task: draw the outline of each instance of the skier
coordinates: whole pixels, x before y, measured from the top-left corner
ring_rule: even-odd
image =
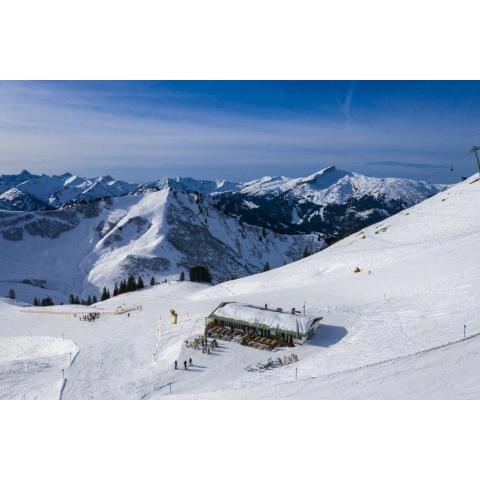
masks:
[[[176,371],[177,367],[177,360],[175,360],[174,363],[174,368]]]
[[[190,358],[189,361],[189,366],[192,366],[193,365],[192,358]]]
[[[185,359],[184,364],[184,369],[187,370],[187,362]]]

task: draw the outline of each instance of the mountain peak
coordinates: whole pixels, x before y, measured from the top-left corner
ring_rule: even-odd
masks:
[[[310,184],[320,189],[325,189],[335,183],[341,178],[348,174],[347,172],[341,171],[337,169],[333,164],[312,174],[306,177],[298,179],[296,183],[297,185]]]
[[[318,171],[311,175],[315,175],[315,176],[319,175],[323,175],[334,172],[337,170],[335,165],[331,165]]]

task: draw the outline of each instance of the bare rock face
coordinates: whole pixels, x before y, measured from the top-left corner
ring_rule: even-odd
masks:
[[[170,260],[166,258],[155,256],[157,257],[147,257],[131,255],[128,255],[126,259],[122,265],[122,269],[127,275],[132,274],[137,275],[141,273],[148,272],[154,272],[159,273],[164,272],[170,268],[171,264]]]
[[[91,203],[79,204],[77,208],[78,212],[83,214],[85,218],[93,218],[99,216],[99,215],[101,211],[101,207],[99,202],[89,202]]]
[[[4,239],[14,241],[18,241],[23,239],[23,230],[20,228],[12,227],[1,231],[2,235]]]
[[[136,216],[131,218],[130,218],[126,224],[125,223],[124,228],[128,226],[129,225],[134,225],[136,228],[136,233],[138,234],[142,234],[148,230],[151,226],[151,223],[147,220],[140,216]]]
[[[24,224],[24,229],[31,235],[36,236],[36,235],[53,239],[58,238],[62,233],[68,231],[73,227],[61,222],[57,222],[46,219],[41,219],[35,222]]]

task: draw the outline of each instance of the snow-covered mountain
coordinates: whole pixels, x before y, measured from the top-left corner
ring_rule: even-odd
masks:
[[[176,190],[182,190],[188,192],[196,192],[209,195],[215,193],[219,193],[237,190],[243,184],[228,181],[226,180],[199,180],[189,177],[177,177],[173,178],[165,177],[157,181],[144,183],[143,183],[138,186],[134,193],[137,194],[141,194],[145,192],[157,191],[167,187],[170,187]]]
[[[154,276],[159,280],[166,278],[177,278],[182,271],[188,275],[189,268],[198,265],[208,267],[215,282],[260,272],[267,262],[273,268],[301,258],[305,250],[316,252],[326,245],[317,235],[292,236],[275,233],[267,229],[244,224],[216,209],[209,198],[202,195],[165,188],[141,195],[132,195],[79,204],[55,210],[39,212],[18,212],[0,211],[0,281],[11,283],[26,281],[64,294],[73,293],[82,296],[98,292],[105,285],[111,289],[115,281],[130,274]]]
[[[245,183],[231,182],[224,180],[199,180],[189,177],[163,178],[157,181],[138,184],[116,180],[109,176],[85,178],[66,173],[58,176],[34,175],[25,170],[18,175],[0,175],[0,210],[35,211],[52,209],[85,201],[129,195],[138,195],[161,190],[168,187],[178,191],[194,192],[212,196],[215,205],[225,213],[239,217],[243,222],[271,229],[277,232],[293,234],[320,233],[334,239],[383,219],[415,204],[444,189],[446,185],[437,185],[407,179],[370,177],[356,173],[342,171],[331,166],[306,177],[297,178],[277,177],[265,177]]]
[[[79,177],[68,172],[61,175],[35,175],[23,170],[19,175],[0,175],[0,209],[9,210],[25,210],[32,211],[54,209],[68,204],[72,202],[90,201],[102,198],[122,196],[133,192],[137,188],[136,184],[116,180],[109,176],[102,176],[94,178]]]
[[[227,213],[237,215],[244,221],[251,224],[267,227],[279,232],[292,233],[307,233],[318,232],[328,236],[337,237],[352,232],[383,219],[415,204],[445,189],[446,185],[437,185],[415,180],[395,178],[378,178],[340,170],[331,166],[306,177],[292,179],[285,177],[266,177],[242,184],[237,190],[214,194],[217,206]]]
[[[0,209],[18,211],[40,211],[53,209],[83,201],[93,201],[97,199],[111,198],[130,194],[139,195],[149,192],[158,191],[168,187],[189,192],[199,192],[206,195],[218,192],[225,192],[235,190],[242,184],[221,180],[199,180],[189,177],[177,177],[173,178],[165,177],[156,181],[138,184],[117,180],[110,176],[104,176],[89,178],[73,175],[68,172],[61,175],[36,175],[24,170],[19,175],[0,175]]]
[[[86,312],[88,307],[72,306],[33,309],[0,299],[0,348],[2,367],[0,398],[134,398],[139,399],[184,398],[302,398],[385,398],[480,398],[480,325],[478,321],[480,238],[480,180],[475,176],[379,223],[370,226],[307,258],[267,272],[211,286],[184,282],[171,282],[119,296],[96,305],[89,310],[103,314],[93,325],[78,321],[79,312]],[[187,347],[185,342],[204,334],[204,318],[224,300],[285,309],[305,307],[306,313],[322,316],[319,329],[306,344],[271,352],[248,347],[220,338],[218,351],[212,356]],[[129,196],[114,201],[108,214],[123,211],[134,217],[139,214],[129,205]],[[284,358],[294,352],[299,362],[266,369],[261,367],[271,358]],[[120,305],[142,305],[129,315],[109,315]],[[188,373],[173,368],[173,361],[194,360]],[[179,313],[179,324],[172,324],[169,311],[173,308]],[[141,201],[159,203],[155,192]],[[88,229],[76,231],[73,237],[79,239]],[[99,224],[100,216],[92,217],[93,226]],[[61,268],[52,261],[52,268]]]

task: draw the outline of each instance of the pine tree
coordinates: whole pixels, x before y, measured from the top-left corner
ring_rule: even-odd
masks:
[[[35,306],[39,306],[39,302],[36,296],[33,301],[33,305]]]
[[[114,297],[118,295],[119,294],[119,290],[118,287],[117,282],[115,282],[113,291],[113,295]]]
[[[144,288],[144,284],[143,279],[139,274],[136,285],[136,289],[142,289]]]
[[[271,268],[268,262],[269,261],[267,261],[264,266],[263,268],[263,272],[269,271]]]
[[[179,281],[182,282],[185,280],[185,273],[182,271],[179,278]]]
[[[154,286],[156,283],[155,279],[152,275],[150,282],[150,286]]]
[[[92,300],[90,295],[88,295],[86,302],[86,303],[88,306],[92,304]]]
[[[74,304],[76,303],[75,300],[75,296],[72,294],[70,294],[69,297],[69,302],[70,304]]]
[[[12,288],[10,288],[7,297],[13,300],[14,299],[16,298],[16,294],[14,289]]]
[[[136,289],[136,283],[135,278],[132,274],[128,276],[127,283],[127,291],[130,292],[135,291]]]
[[[80,300],[78,296],[76,296],[75,299],[75,304],[79,305],[80,304]]]
[[[96,296],[94,295],[93,294],[92,300],[92,304],[96,304],[98,301]]]
[[[200,266],[196,266],[189,269],[189,275],[190,281],[195,282],[201,282],[210,283],[211,281],[211,275],[209,271],[208,267]]]
[[[45,297],[47,298],[43,298],[40,303],[40,306],[53,306],[54,304],[54,303],[51,297]]]
[[[104,285],[101,296],[101,301],[104,301],[108,299],[109,297],[109,295],[108,295],[106,287]]]

